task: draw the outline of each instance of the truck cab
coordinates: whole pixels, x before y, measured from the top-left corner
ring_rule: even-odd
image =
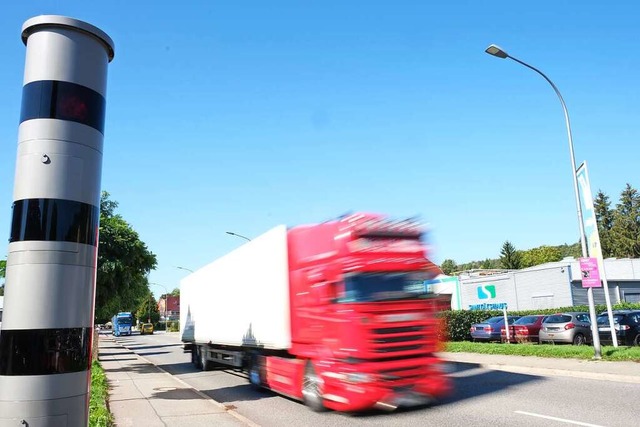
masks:
[[[438,302],[425,282],[439,274],[441,270],[426,258],[421,227],[414,221],[391,221],[379,215],[356,214],[330,223],[289,229],[289,263],[291,270],[292,353],[307,360],[302,375],[304,383],[311,383],[302,397],[311,406],[324,406],[338,410],[358,410],[373,407],[389,409],[410,404],[423,404],[447,393],[451,387],[440,371],[440,362],[437,357],[439,320],[435,318]]]

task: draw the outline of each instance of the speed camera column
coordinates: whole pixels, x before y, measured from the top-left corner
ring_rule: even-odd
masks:
[[[4,311],[0,336],[0,425],[87,426],[88,411],[96,274],[103,142],[105,118],[107,69],[114,55],[114,44],[108,35],[90,24],[68,17],[44,15],[27,20],[22,27],[22,39],[27,48],[20,119],[14,189],[5,283]]]

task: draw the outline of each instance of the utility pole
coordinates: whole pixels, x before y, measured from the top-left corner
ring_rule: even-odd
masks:
[[[55,425],[88,426],[89,387],[91,371],[100,202],[100,190],[106,102],[107,68],[114,55],[114,43],[106,33],[85,22],[62,16],[42,15],[27,20],[22,27],[22,40],[26,46],[26,52],[13,198],[13,204],[6,273],[4,308],[0,346],[0,425],[51,426]]]

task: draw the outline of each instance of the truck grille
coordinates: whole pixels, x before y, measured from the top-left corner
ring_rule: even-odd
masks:
[[[419,352],[424,348],[427,343],[427,329],[426,325],[413,325],[409,326],[405,326],[378,328],[373,328],[370,340],[372,344],[372,351],[378,355],[383,354],[388,357],[390,355],[406,356],[408,352]]]
[[[433,354],[437,349],[438,332],[439,324],[433,314],[433,310],[426,304],[412,302],[400,307],[396,303],[392,309],[391,305],[381,304],[366,311],[367,319],[363,324],[368,336],[368,342],[367,351],[361,353],[361,357],[373,364],[372,371],[376,373],[385,387],[396,389],[411,389],[419,379],[429,375],[430,369],[430,360],[435,360]]]

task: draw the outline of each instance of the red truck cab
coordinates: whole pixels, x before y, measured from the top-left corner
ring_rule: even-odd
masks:
[[[413,221],[391,221],[379,215],[358,214],[325,223],[291,228],[288,232],[288,251],[290,274],[291,348],[287,357],[261,357],[253,371],[252,382],[267,386],[279,392],[302,400],[314,410],[326,408],[344,411],[357,411],[375,407],[389,410],[397,407],[425,404],[450,392],[450,382],[441,370],[441,362],[437,355],[439,322],[436,316],[438,302],[424,282],[440,273],[439,268],[427,259],[420,226]]]

